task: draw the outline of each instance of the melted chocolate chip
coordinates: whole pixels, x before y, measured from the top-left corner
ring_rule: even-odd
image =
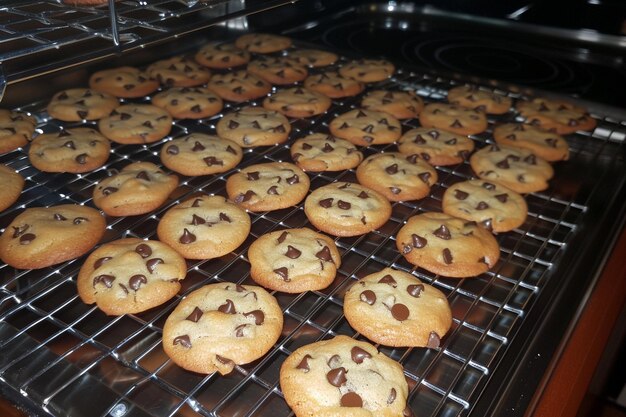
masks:
[[[319,205],[324,208],[329,208],[331,207],[333,202],[333,198],[325,198],[327,199],[323,199],[318,202]]]
[[[141,274],[137,274],[132,276],[129,280],[129,285],[132,290],[136,291],[140,288],[142,284],[146,284],[147,282],[147,277]]]
[[[329,153],[333,151],[334,149],[329,143],[325,143],[324,147],[322,148],[322,152],[327,153]]]
[[[203,158],[203,160],[206,164],[208,167],[216,165],[223,166],[224,164],[224,162],[222,160],[218,159],[214,156],[210,156]]]
[[[376,301],[377,298],[375,293],[370,290],[366,290],[360,293],[360,300],[363,302],[367,303],[369,305],[373,305]]]
[[[182,336],[177,336],[173,341],[173,345],[177,345],[178,344],[185,348],[191,348],[192,346],[189,335],[180,335]]]
[[[450,250],[448,248],[444,248],[442,252],[443,259],[446,264],[451,264],[453,260],[453,257]]]
[[[218,311],[225,314],[236,314],[236,310],[234,304],[231,299],[226,299],[226,302],[218,307],[217,311]]]
[[[446,226],[442,224],[440,227],[433,232],[433,235],[437,237],[442,239],[447,240],[451,239],[451,235],[449,230]]]
[[[495,164],[498,168],[505,169],[509,169],[510,167],[509,163],[507,158],[504,159],[500,161]]]
[[[326,375],[328,382],[332,385],[336,387],[340,387],[347,382],[346,373],[347,375],[347,371],[344,367],[340,367],[330,370]]]
[[[424,172],[419,174],[416,176],[425,183],[428,184],[431,176],[431,173],[429,172]]]
[[[54,217],[54,220],[59,221],[65,221],[68,219],[62,215],[58,213],[55,213],[53,217]]]
[[[369,353],[365,350],[357,346],[354,346],[351,350],[351,357],[354,362],[358,364],[360,364],[366,359],[368,359],[372,357],[370,353]]]
[[[384,276],[378,281],[378,283],[387,284],[395,288],[397,287],[397,283],[395,279],[389,274],[388,274]]]
[[[424,290],[424,288],[425,288],[423,284],[410,284],[412,285],[408,285],[406,289],[409,295],[413,296],[411,297],[419,298]]]
[[[487,230],[491,231],[493,230],[492,219],[490,218],[482,221],[481,223]],[[473,234],[473,232],[469,232],[469,234]]]
[[[216,355],[216,359],[221,363],[224,365],[230,366],[234,366],[235,364],[231,359],[218,355]]]
[[[29,229],[30,225],[26,224],[18,227],[12,226],[14,230],[14,232],[12,236],[12,238],[16,238],[21,236],[22,235]]]
[[[317,252],[315,255],[317,258],[323,261],[330,262],[334,262],[332,258],[330,250],[328,246],[324,246],[324,248]]]
[[[102,194],[106,196],[118,191],[118,188],[114,187],[107,187],[102,190]]]
[[[141,179],[146,181],[150,181],[150,179],[146,171],[140,171],[136,176],[137,179]]]
[[[99,268],[105,263],[112,259],[112,257],[102,257],[95,261],[93,266],[94,270],[98,269]]]
[[[495,196],[496,199],[502,203],[506,203],[508,199],[508,194],[504,193],[503,194],[499,194]]]
[[[244,193],[240,194],[235,197],[234,202],[238,204],[244,202],[248,201],[258,194],[251,190],[249,190]]]
[[[398,166],[397,164],[393,164],[385,168],[385,170],[388,174],[392,175],[397,173],[398,171]]]
[[[362,199],[366,199],[370,197],[369,196],[365,191],[362,191],[356,196]]]
[[[409,309],[404,304],[398,303],[393,305],[391,309],[391,313],[394,318],[395,319],[399,321],[405,321],[409,316]]]
[[[160,258],[152,258],[154,259],[150,259],[146,264],[147,268],[150,273],[153,273],[157,266],[158,265],[165,262]]]
[[[228,145],[226,149],[226,151],[234,155],[237,155],[237,151],[229,145]]]
[[[185,320],[191,321],[195,323],[197,323],[203,315],[203,312],[197,305],[192,312],[187,316]]]
[[[242,325],[238,325],[235,329],[235,336],[238,337],[243,337],[244,335],[244,329],[249,325],[245,324],[240,324]]]
[[[286,267],[282,267],[274,270],[272,271],[281,277],[285,282],[289,282],[290,281],[289,277],[289,273],[287,268]]]
[[[299,183],[299,178],[297,174],[295,174],[292,176],[287,178],[286,181],[287,183],[291,185]]]
[[[348,392],[342,396],[340,400],[340,403],[342,407],[362,407],[363,403],[362,399],[357,393],[353,392]]]
[[[349,210],[351,207],[351,203],[343,201],[344,200],[339,200],[337,204],[338,208],[342,209],[343,210]]]
[[[85,164],[87,159],[88,155],[84,153],[78,155],[74,158],[77,163],[82,165]]]
[[[135,252],[139,254],[142,258],[147,258],[152,255],[152,251],[149,245],[143,243],[139,245],[135,248]]]
[[[194,144],[194,145],[191,150],[192,152],[196,152],[201,151],[206,149],[206,147],[199,142],[197,140]]]
[[[272,195],[278,195],[278,187],[275,185],[274,185],[267,189],[267,194]]]
[[[196,241],[196,236],[190,232],[187,228],[184,228],[183,234],[179,237],[179,242],[183,244],[188,244],[192,243]]]
[[[75,217],[72,222],[74,225],[78,225],[89,221],[87,218],[83,217]]]
[[[224,221],[230,223],[232,222],[232,221],[228,215],[222,212],[221,211],[219,215],[219,219],[220,221]]]
[[[468,193],[458,189],[456,189],[454,193],[454,197],[459,200],[465,200],[469,195]]]
[[[395,388],[391,388],[390,393],[387,400],[387,404],[391,404],[395,401],[397,394]]]
[[[296,259],[300,257],[302,253],[301,251],[290,245],[288,245],[288,249],[286,253],[285,252],[285,256],[291,259]]]
[[[305,372],[305,373],[310,371],[310,366],[309,368],[308,360],[312,358],[311,355],[307,354],[302,358],[302,359],[298,365],[297,364],[296,369],[299,369]]]
[[[522,160],[525,162],[531,165],[536,165],[536,156],[533,154],[531,154],[527,156]]]
[[[95,288],[96,284],[100,283],[107,287],[107,288],[111,288],[112,284],[115,279],[115,277],[111,275],[103,274],[104,275],[99,275],[93,278],[93,287]]]
[[[476,210],[484,210],[489,208],[489,204],[483,201],[480,201],[476,206]]]
[[[27,245],[31,243],[32,241],[36,239],[36,235],[32,233],[27,233],[21,236],[20,235],[19,241],[21,245]]]
[[[430,348],[438,348],[440,345],[440,341],[441,343],[440,337],[436,332],[432,331],[431,331],[429,335],[429,338],[427,343],[427,347]]]
[[[412,244],[414,248],[422,248],[427,245],[427,239],[425,239],[425,238],[412,233]]]
[[[254,310],[249,312],[243,314],[245,318],[249,317],[253,317],[256,325],[263,325],[265,316],[262,310]]]
[[[251,181],[255,181],[259,180],[260,176],[260,175],[259,171],[253,171],[255,172],[250,172],[246,173],[247,180]]]
[[[283,231],[280,236],[279,236],[277,240],[279,244],[283,243],[286,238],[289,232]]]

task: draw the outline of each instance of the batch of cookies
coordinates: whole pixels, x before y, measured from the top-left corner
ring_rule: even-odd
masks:
[[[476,151],[472,136],[488,129],[487,115],[511,112],[511,98],[467,85],[449,90],[448,102],[426,104],[412,91],[370,89],[367,85],[391,78],[396,68],[385,60],[367,59],[348,61],[337,67],[339,56],[327,51],[293,48],[289,38],[263,34],[246,34],[231,43],[209,43],[192,57],[182,56],[159,61],[142,70],[128,66],[92,73],[88,87],[57,92],[46,108],[50,118],[79,125],[32,138],[38,121],[27,113],[0,110],[0,153],[28,146],[29,163],[43,172],[87,173],[105,165],[113,142],[125,145],[152,143],[167,138],[160,149],[162,167],[150,162],[134,162],[99,182],[93,189],[93,207],[72,204],[26,209],[6,227],[0,239],[0,258],[17,269],[38,269],[89,254],[77,275],[79,297],[110,315],[134,314],[159,306],[177,295],[187,272],[186,259],[203,260],[220,257],[237,249],[248,237],[252,225],[249,213],[286,209],[302,202],[307,219],[318,231],[306,228],[276,230],[258,237],[249,247],[250,276],[258,286],[223,283],[206,285],[184,296],[163,327],[163,349],[178,366],[194,372],[226,374],[265,355],[281,337],[284,316],[271,291],[295,293],[325,289],[333,282],[342,260],[333,237],[359,236],[377,229],[390,220],[393,202],[423,199],[438,181],[436,166],[460,164],[468,160],[477,178],[451,185],[442,196],[442,212],[427,212],[410,217],[394,238],[397,250],[413,265],[445,277],[471,278],[491,269],[499,259],[500,248],[493,234],[511,231],[524,223],[528,211],[523,194],[545,190],[554,171],[549,163],[568,159],[569,147],[562,135],[594,128],[595,120],[583,109],[567,102],[544,99],[518,102],[515,109],[526,122],[495,125],[492,143]],[[337,414],[342,407],[362,407],[379,416],[412,415],[407,403],[408,389],[402,367],[368,343],[340,336],[296,349],[281,366],[280,383],[285,399],[297,415]],[[388,268],[355,281],[344,297],[344,315],[353,328],[374,343],[390,346],[437,348],[452,325],[452,315],[445,294],[406,272]],[[186,176],[223,174],[237,167],[244,156],[244,149],[286,143],[291,133],[290,120],[326,114],[334,100],[362,95],[359,106],[330,120],[327,133],[317,132],[294,140],[289,147],[292,161],[260,163],[233,171],[226,180],[226,196],[198,194],[170,207],[160,218],[156,232],[159,240],[121,239],[96,246],[105,234],[106,216],[132,216],[150,213],[162,206],[180,183],[176,173]],[[225,100],[237,105],[262,98],[262,106],[244,106],[219,116],[215,136],[197,132],[176,138],[168,138],[174,119],[205,119],[221,114]],[[0,166],[0,211],[18,200],[25,179],[8,167]],[[339,171],[355,169],[358,183],[336,182],[311,190],[308,172]],[[376,153],[366,158],[358,147],[397,144],[397,151]],[[402,120],[418,119],[421,127],[403,131]]]

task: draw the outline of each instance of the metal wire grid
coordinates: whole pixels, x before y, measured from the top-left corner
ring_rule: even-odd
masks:
[[[472,279],[443,278],[413,267],[395,250],[394,237],[407,218],[422,211],[440,211],[442,193],[450,185],[473,175],[467,162],[453,167],[438,167],[439,180],[428,197],[419,201],[394,203],[392,218],[380,229],[364,236],[335,239],[342,254],[342,265],[333,284],[324,290],[295,294],[274,293],[285,314],[284,332],[274,348],[258,361],[237,368],[229,375],[201,375],[184,371],[167,359],[160,345],[163,322],[181,297],[142,314],[107,317],[95,307],[84,305],[76,295],[75,278],[84,258],[36,271],[17,271],[5,265],[0,266],[0,379],[49,413],[105,416],[290,415],[278,386],[278,369],[285,358],[300,346],[339,334],[361,338],[349,326],[342,313],[343,294],[355,279],[389,266],[411,272],[446,293],[453,312],[454,324],[439,350],[378,347],[384,353],[403,364],[411,391],[410,406],[422,416],[466,416],[547,281],[556,277],[552,273],[585,216],[589,194],[579,189],[564,194],[558,171],[554,186],[548,191],[527,196],[530,216],[521,228],[496,236],[501,246],[501,259],[493,270]],[[164,141],[194,131],[213,133],[218,116],[203,121],[176,121],[169,139],[144,146],[114,146],[107,166],[83,175],[42,173],[31,167],[23,149],[0,157],[0,162],[9,164],[27,178],[27,186],[17,206],[0,215],[0,228],[5,228],[22,207],[66,203],[91,204],[92,187],[112,169],[118,169],[135,160],[159,162],[158,153]],[[188,261],[188,274],[181,295],[209,282],[226,281],[251,284],[246,256],[248,245],[263,233],[282,228],[308,226],[301,204],[291,208],[252,215],[252,231],[246,242],[231,254],[210,261]],[[104,242],[127,236],[154,239],[157,222],[166,209],[197,191],[224,195],[226,175],[182,178],[181,184],[164,207],[148,215],[125,218],[107,218],[108,227]],[[569,136],[572,152],[570,164],[591,159],[614,158],[626,131],[625,123],[604,118],[594,133]],[[402,70],[391,80],[375,87],[410,89],[416,91],[428,102],[442,100],[453,81]],[[336,100],[327,115],[305,120],[292,120],[292,139],[314,132],[325,132],[332,117],[358,106],[358,99]],[[290,160],[288,144],[246,151],[240,167],[259,162]],[[356,181],[354,169],[342,172],[310,174],[312,188],[336,181]],[[40,131],[57,131],[59,122],[46,118],[42,103],[27,107],[40,118]],[[363,149],[366,156],[379,151],[394,150],[393,144]],[[490,130],[474,137],[479,147],[490,141]],[[490,119],[490,124],[515,118],[511,115]],[[419,125],[416,120],[404,121],[405,130]],[[238,108],[227,104],[223,112]]]

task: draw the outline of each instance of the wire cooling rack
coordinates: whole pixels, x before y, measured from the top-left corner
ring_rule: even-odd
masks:
[[[408,264],[395,248],[395,235],[409,217],[425,211],[440,211],[442,194],[451,184],[474,177],[468,163],[437,168],[439,178],[430,195],[422,200],[394,203],[392,217],[382,228],[363,236],[335,239],[342,256],[342,265],[333,283],[327,289],[299,294],[274,293],[284,313],[284,329],[276,345],[260,360],[235,368],[231,375],[202,375],[183,370],[168,359],[161,346],[162,325],[182,296],[207,283],[226,281],[252,285],[246,248],[260,235],[277,229],[310,226],[301,205],[271,212],[251,213],[252,225],[250,236],[236,251],[217,259],[188,262],[188,274],[179,295],[162,306],[140,314],[108,317],[94,307],[83,304],[76,294],[76,275],[85,257],[40,270],[17,270],[2,264],[0,275],[0,385],[25,398],[43,415],[112,416],[290,416],[278,384],[279,367],[287,356],[300,346],[340,334],[361,338],[349,325],[342,314],[342,297],[354,280],[389,266],[410,272],[444,292],[452,308],[453,324],[440,349],[377,347],[403,365],[410,390],[409,404],[418,416],[468,416],[526,317],[551,282],[571,278],[560,274],[560,261],[580,236],[580,230],[606,190],[623,188],[623,181],[614,172],[624,172],[625,122],[593,113],[600,123],[594,131],[567,135],[571,148],[570,161],[555,164],[556,175],[547,191],[528,195],[529,217],[520,228],[496,236],[501,248],[501,259],[491,271],[469,279],[442,278]],[[82,175],[41,173],[30,165],[24,149],[0,156],[0,163],[8,164],[26,178],[26,187],[16,205],[0,214],[0,228],[5,228],[23,208],[68,203],[91,205],[93,188],[113,169],[120,169],[134,161],[149,161],[160,165],[158,154],[164,142],[195,131],[212,134],[221,115],[241,107],[227,104],[220,115],[197,121],[175,121],[170,137],[148,145],[114,145],[106,166]],[[181,184],[163,207],[147,215],[128,217],[107,217],[107,230],[102,243],[124,237],[156,239],[155,229],[164,211],[196,192],[225,195],[225,181],[232,171],[219,175],[181,178]],[[328,123],[337,115],[357,107],[361,97],[334,100],[327,114],[308,119],[291,119],[292,132],[286,144],[246,150],[240,168],[259,162],[290,161],[289,143],[312,132],[328,132]],[[446,92],[456,81],[400,68],[391,80],[369,86],[368,91],[377,88],[412,90],[428,102],[445,101]],[[335,173],[309,173],[312,189],[336,181],[356,181],[354,169]],[[38,117],[40,132],[55,131],[66,124],[50,119],[43,110],[46,103],[35,103],[23,107]],[[493,123],[517,120],[513,110],[504,116],[489,117],[489,130],[473,137],[478,148],[490,142]],[[364,147],[364,155],[395,150],[395,145]],[[413,119],[402,122],[404,131],[420,125]],[[510,91],[497,91],[518,100],[526,98]]]

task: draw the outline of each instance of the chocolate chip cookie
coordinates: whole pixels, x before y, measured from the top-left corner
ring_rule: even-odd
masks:
[[[536,155],[550,162],[566,160],[569,158],[569,146],[565,139],[560,135],[556,133],[547,131],[533,125],[512,123],[497,125],[494,129],[493,136],[498,144],[503,145],[528,149]]]
[[[155,142],[163,138],[168,135],[171,129],[173,120],[171,115],[165,110],[157,106],[145,104],[125,104],[114,110],[109,116],[105,117],[98,122],[98,127],[101,133],[112,141],[122,144],[142,144]]]
[[[232,43],[211,42],[203,46],[195,55],[195,60],[202,65],[210,68],[223,69],[236,67],[247,64],[250,59],[250,55],[248,51],[240,49]]]
[[[528,210],[526,202],[522,196],[514,191],[496,183],[477,179],[452,184],[445,192],[442,201],[443,212],[466,220],[478,222],[487,229],[496,233],[510,231],[523,224],[527,216]]]
[[[81,300],[87,304],[96,303],[99,309],[109,315],[135,314],[163,304],[177,294],[181,287],[180,281],[186,277],[187,267],[184,258],[167,245],[159,241],[134,238],[126,238],[104,244],[90,254],[80,269],[77,279],[77,289]]]
[[[391,77],[395,71],[395,67],[391,62],[381,59],[360,59],[358,60],[354,60],[342,66],[339,70],[340,75],[347,78],[351,78],[364,83],[371,83],[385,80]]]
[[[199,87],[180,87],[168,89],[157,94],[152,99],[152,104],[156,106],[164,109],[176,119],[200,119],[209,117],[218,113],[222,110],[223,104],[222,99],[212,91],[207,88]]]
[[[366,276],[355,282],[345,294],[343,308],[346,319],[355,330],[374,342],[388,346],[401,347],[421,347],[438,348],[443,337],[451,327],[452,319],[451,309],[445,295],[441,291],[430,285],[424,283],[409,273],[389,268]]]
[[[280,51],[289,48],[292,44],[291,38],[277,35],[261,33],[251,33],[249,34],[245,34],[237,38],[235,42],[236,47],[254,53],[266,54]]]
[[[498,260],[500,255],[499,246],[491,232],[474,222],[454,217],[447,214],[434,212],[428,212],[411,217],[399,231],[396,237],[396,247],[410,263],[436,274],[447,277],[473,277],[485,272],[492,268]]]
[[[548,162],[526,149],[494,144],[489,145],[474,153],[470,158],[470,165],[479,178],[499,183],[521,194],[530,193],[544,190],[548,188],[548,182],[554,174],[554,170]]]
[[[169,209],[160,220],[157,229],[157,233],[161,241],[168,244],[187,259],[210,259],[222,256],[233,251],[242,244],[247,237],[251,226],[249,215],[244,210],[220,196],[201,195],[193,197]]]
[[[159,83],[137,68],[126,66],[116,68],[98,71],[91,75],[89,82],[89,86],[94,90],[110,94],[116,97],[125,98],[136,98],[143,97],[150,94],[158,89]]]
[[[148,162],[135,162],[126,166],[119,172],[99,182],[93,191],[93,200],[95,205],[111,216],[129,216],[147,213],[161,206],[178,185],[178,177],[174,175],[169,175],[160,170],[155,164]]]
[[[297,228],[275,231],[262,235],[249,246],[248,256],[251,266],[250,276],[256,283],[272,290],[291,293],[320,290],[329,286],[334,279],[337,271],[341,264],[341,257],[333,240],[329,237],[306,228]]]
[[[379,90],[375,90],[366,94],[361,103],[361,107],[368,110],[373,110],[388,113],[400,120],[405,119],[416,118],[422,110],[424,106],[423,100],[412,91],[401,91]]]
[[[448,93],[448,101],[452,104],[484,112],[488,114],[503,114],[508,112],[512,105],[512,99],[489,91],[481,90],[476,86],[465,85],[452,88]]]
[[[282,143],[286,141],[291,130],[291,126],[287,118],[278,112],[257,107],[245,107],[235,112],[229,113],[220,119],[216,126],[218,136],[232,141],[243,147],[269,146]]]
[[[439,103],[432,103],[425,106],[419,117],[419,121],[423,127],[433,128],[437,128],[462,135],[469,135],[481,133],[487,129],[487,120],[484,112],[455,105]]]
[[[335,136],[349,141],[356,145],[363,146],[392,143],[399,139],[402,133],[401,124],[397,119],[387,113],[369,110],[355,109],[334,118],[329,125],[330,132]]]
[[[306,198],[304,207],[305,213],[310,222],[320,230],[335,236],[355,236],[367,233],[380,227],[387,222],[391,215],[391,206],[389,202],[384,196],[373,190],[356,183],[336,182],[316,189]]]
[[[296,49],[288,52],[287,58],[294,61],[300,65],[303,65],[316,68],[332,65],[334,63],[339,59],[338,55],[334,53],[322,50],[314,49]]]
[[[323,94],[334,99],[354,96],[362,92],[365,87],[363,83],[349,78],[344,78],[335,71],[328,71],[310,75],[304,82],[304,86],[309,89]]]
[[[65,129],[58,132],[39,135],[31,143],[28,154],[31,165],[44,172],[58,172],[81,173],[92,171],[104,165],[108,159],[110,151],[110,141],[94,129],[78,127],[78,128]]]
[[[6,228],[0,239],[0,258],[7,264],[19,269],[38,269],[57,264],[76,258],[88,252],[98,243],[104,234],[106,226],[105,221],[100,212],[90,207],[72,204],[56,206],[29,208],[17,216]]]
[[[429,195],[431,186],[435,184],[438,178],[437,172],[431,165],[414,155],[407,156],[403,154],[391,152],[370,155],[359,166],[355,172],[359,183],[378,192],[391,201],[404,201],[421,199]]]
[[[223,99],[229,101],[238,103],[266,96],[271,91],[272,85],[261,78],[249,73],[244,70],[230,72],[223,74],[215,74],[206,86]]]
[[[308,76],[308,72],[305,66],[296,63],[284,57],[260,57],[248,63],[247,68],[248,72],[257,76],[274,85],[283,85],[292,84],[303,80]]]
[[[109,115],[114,109],[120,105],[119,100],[115,97],[111,95],[93,90],[84,88],[75,88],[61,91],[55,94],[47,107],[47,111],[50,116],[56,119],[68,122],[86,120],[99,120]]]
[[[369,343],[352,339],[342,334],[332,339],[320,341],[301,347],[292,353],[283,363],[280,370],[280,386],[286,401],[297,417],[312,416],[374,416],[378,417],[413,416],[412,410],[407,406],[408,386],[400,364],[381,353]]]
[[[25,113],[21,112],[4,109],[0,109],[0,154],[6,153],[26,145],[31,139],[34,133],[37,122],[35,118]]]
[[[272,162],[248,166],[240,171],[231,175],[227,180],[226,189],[230,200],[242,207],[253,212],[270,211],[289,207],[297,204],[304,199],[309,189],[310,181],[307,175],[295,165],[287,162]]]
[[[216,371],[223,375],[230,373],[236,365],[246,364],[261,357],[270,350],[281,334],[283,323],[282,311],[275,298],[260,286],[240,285],[226,282],[206,285],[186,296],[166,320],[163,330],[163,347],[166,354],[178,365],[190,371],[208,374]]]
[[[193,87],[208,83],[212,73],[205,67],[199,64],[192,59],[180,56],[176,56],[168,59],[158,61],[150,65],[146,71],[150,78],[157,80],[162,85],[169,87]]]
[[[320,93],[299,86],[292,88],[279,90],[274,94],[264,99],[263,103],[263,107],[269,110],[274,110],[286,116],[296,118],[303,118],[310,117],[324,113],[331,106],[331,100],[326,96]]]
[[[200,133],[192,133],[192,134],[181,137],[168,142],[161,148],[160,157],[163,164],[170,169],[178,173],[189,176],[207,175],[225,172],[233,168],[241,161],[243,154],[241,147],[232,141],[225,139]]]
[[[455,165],[461,163],[468,158],[471,153],[474,149],[474,141],[467,136],[458,134],[435,128],[426,128],[422,127],[409,130],[398,140],[398,150],[402,153],[408,155],[417,155],[422,159],[432,165],[439,166]]]
[[[315,133],[299,139],[291,145],[290,150],[291,156],[293,160],[299,167],[305,171],[319,172],[322,171],[339,171],[354,168],[363,160],[363,154],[350,142],[344,139],[336,138],[330,135]]]
[[[595,119],[589,115],[586,109],[564,100],[554,100],[543,98],[536,98],[530,101],[521,100],[517,102],[516,108],[522,116],[526,119],[526,123],[563,135],[573,133],[577,131],[590,131],[594,129],[597,123]]]
[[[0,213],[17,201],[24,187],[24,178],[18,173],[8,166],[0,164],[0,184],[3,184],[0,188]]]

